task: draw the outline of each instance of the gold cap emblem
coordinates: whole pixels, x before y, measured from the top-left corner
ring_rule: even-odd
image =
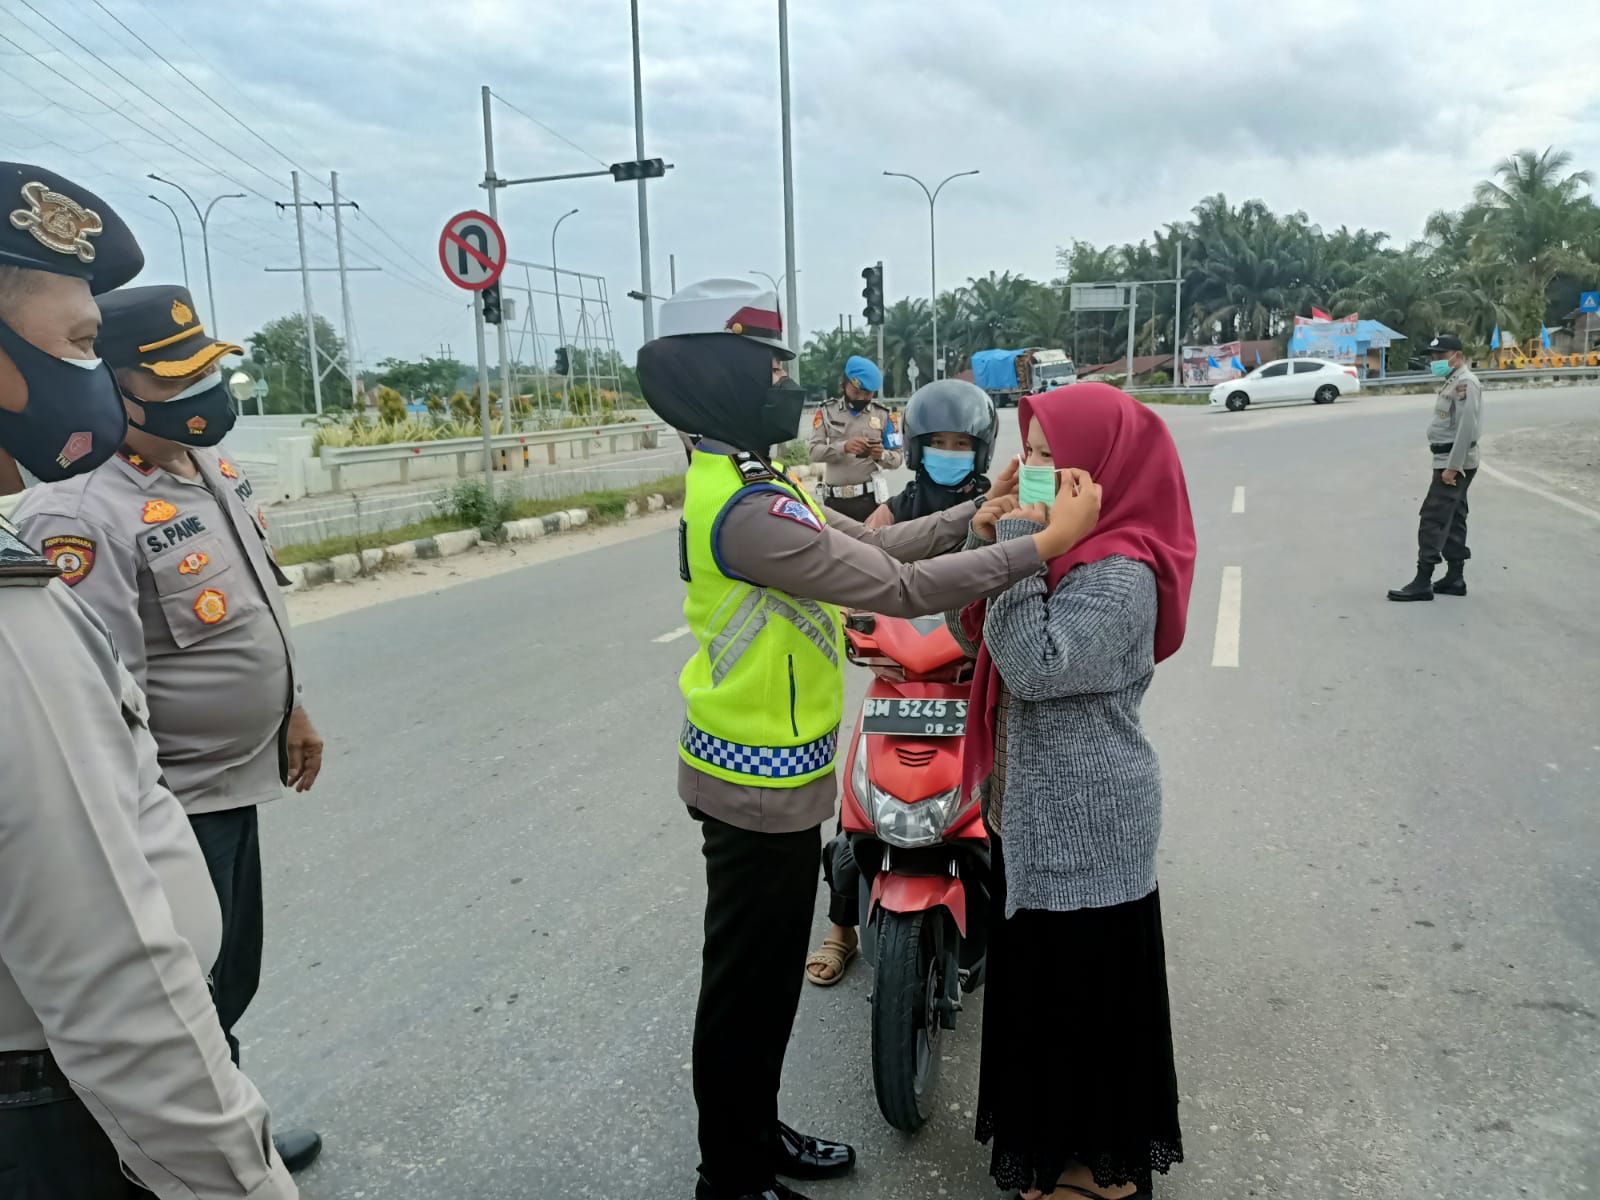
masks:
[[[21,188],[22,197],[29,207],[10,212],[10,220],[14,227],[28,231],[39,243],[51,250],[64,255],[74,255],[83,263],[93,262],[97,250],[87,239],[103,232],[104,226],[101,217],[66,195],[50,190],[43,182],[30,182]]]
[[[182,326],[188,325],[195,319],[192,311],[182,300],[174,300],[171,309],[171,317],[175,324]]]

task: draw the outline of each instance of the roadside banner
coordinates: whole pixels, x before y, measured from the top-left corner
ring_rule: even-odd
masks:
[[[1182,348],[1181,361],[1182,382],[1184,386],[1203,386],[1237,378],[1244,374],[1240,358],[1242,347],[1240,342],[1236,340],[1226,343],[1203,346],[1186,346]]]

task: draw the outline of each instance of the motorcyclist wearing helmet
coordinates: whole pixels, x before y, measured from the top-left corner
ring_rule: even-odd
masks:
[[[916,474],[902,491],[877,508],[865,525],[877,528],[938,513],[983,496],[990,486],[985,473],[992,459],[998,427],[996,411],[988,394],[972,382],[950,379],[930,383],[913,394],[905,413],[906,458]],[[807,980],[821,988],[835,985],[858,952],[860,870],[842,826],[823,850],[823,865],[830,892],[830,929],[806,963]]]

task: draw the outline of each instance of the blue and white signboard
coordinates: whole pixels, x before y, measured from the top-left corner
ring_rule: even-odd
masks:
[[[1600,292],[1591,291],[1580,294],[1579,311],[1588,314],[1600,313]]]

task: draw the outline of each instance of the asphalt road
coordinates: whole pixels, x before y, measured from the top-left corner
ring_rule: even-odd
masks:
[[[1474,484],[1470,597],[1397,607],[1382,596],[1411,572],[1429,398],[1391,397],[1241,414],[1166,409],[1186,460],[1201,546],[1186,648],[1160,670],[1144,711],[1168,781],[1161,870],[1187,1160],[1157,1191],[1176,1199],[1600,1196],[1600,654],[1594,633],[1600,584],[1600,519],[1485,474]],[[317,792],[272,806],[266,819],[268,973],[244,1033],[246,1063],[283,1123],[319,1126],[328,1151],[302,1182],[308,1200],[690,1196],[696,1155],[688,1057],[703,893],[698,836],[673,795],[676,677],[689,643],[662,639],[682,624],[673,537],[663,533],[309,625],[299,635],[312,709],[331,744]],[[859,962],[835,990],[807,988],[787,1066],[784,1111],[792,1123],[855,1141],[863,1159],[853,1180],[806,1187],[815,1197],[991,1196],[986,1151],[971,1140],[978,1007],[946,1045],[942,1116],[914,1139],[890,1132],[875,1110],[868,1058],[868,976]],[[1600,390],[1489,395],[1492,428],[1530,427],[1600,416]],[[1242,603],[1218,619],[1229,567]],[[1100,964],[1084,963],[1085,986],[1106,984]]]

